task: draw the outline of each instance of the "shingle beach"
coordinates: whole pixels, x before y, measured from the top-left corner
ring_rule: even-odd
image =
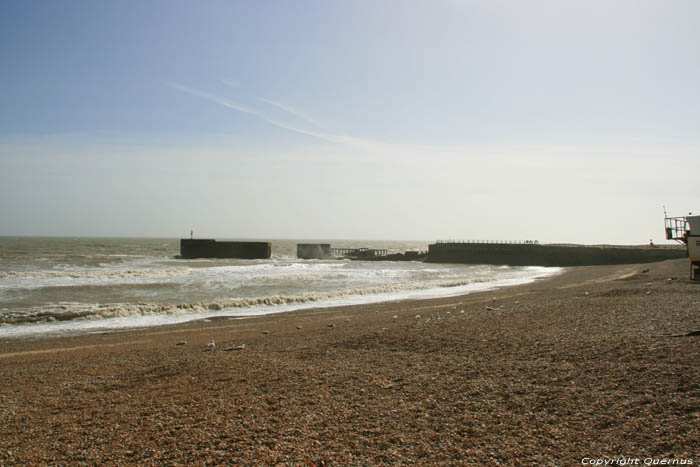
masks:
[[[653,264],[570,268],[561,275],[529,284],[457,297],[309,310],[253,318],[204,320],[176,326],[65,337],[0,341],[0,465],[366,465],[416,464],[441,465],[577,465],[598,459],[662,459],[700,463],[700,331],[700,285],[688,282],[687,259]]]

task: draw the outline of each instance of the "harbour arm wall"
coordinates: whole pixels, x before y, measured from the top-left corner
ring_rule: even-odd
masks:
[[[679,248],[667,248],[637,247],[547,245],[532,243],[475,243],[441,242],[430,245],[426,261],[436,263],[491,264],[497,265],[558,267],[647,263],[687,257],[686,249]]]
[[[611,246],[555,245],[543,245],[532,242],[527,243],[465,242],[439,242],[429,245],[428,253],[411,251],[390,254],[385,250],[377,250],[365,248],[331,248],[331,244],[297,244],[297,257],[304,259],[328,259],[340,257],[370,261],[421,261],[437,263],[484,264],[522,266],[537,266],[558,267],[647,263],[688,257],[687,249],[678,247],[633,247]],[[180,239],[180,257],[184,259],[210,258],[267,259],[271,258],[271,242],[258,242],[218,241],[211,239]]]
[[[204,258],[227,258],[250,259],[269,259],[271,256],[271,242],[239,242],[227,241],[221,242],[211,239],[180,239],[180,256],[185,259]]]

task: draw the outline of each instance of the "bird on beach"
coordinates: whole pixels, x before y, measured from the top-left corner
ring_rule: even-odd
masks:
[[[212,341],[208,343],[205,348],[204,351],[211,351],[215,349],[216,345],[215,341]]]

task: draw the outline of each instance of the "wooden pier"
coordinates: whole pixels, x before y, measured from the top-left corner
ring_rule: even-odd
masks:
[[[362,258],[368,258],[380,256],[385,256],[389,253],[387,249],[380,249],[358,248],[331,248],[330,251],[333,256],[342,256]]]

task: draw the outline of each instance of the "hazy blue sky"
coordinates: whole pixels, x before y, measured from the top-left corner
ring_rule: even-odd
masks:
[[[700,207],[700,2],[696,0],[562,1],[172,1],[0,1],[0,235],[84,235],[185,236],[192,228],[198,236],[277,238],[486,239],[538,239],[545,242],[634,243],[663,240],[663,204],[676,216]]]

